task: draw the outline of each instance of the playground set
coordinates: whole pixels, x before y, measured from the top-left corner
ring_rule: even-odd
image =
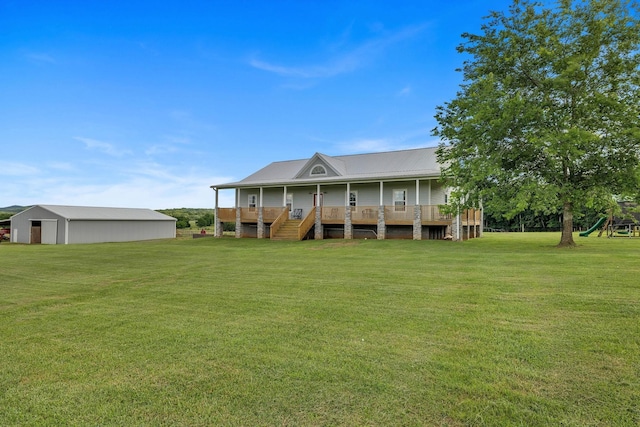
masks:
[[[640,237],[640,210],[636,204],[629,202],[618,202],[622,216],[614,216],[613,212],[607,217],[601,217],[591,228],[578,234],[582,237],[588,237],[590,234],[599,229],[598,238],[606,231],[608,238],[617,237]]]

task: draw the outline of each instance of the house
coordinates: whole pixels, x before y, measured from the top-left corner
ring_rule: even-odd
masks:
[[[460,240],[476,237],[482,234],[482,211],[471,209],[452,215],[444,212],[441,206],[447,204],[450,191],[439,182],[440,168],[436,158],[436,147],[357,155],[329,156],[317,153],[308,159],[274,162],[240,181],[210,186],[215,192],[216,237],[222,237],[223,222],[235,222],[237,237],[247,237],[298,240],[306,238],[323,239],[327,238],[428,239],[443,239]],[[219,207],[219,194],[221,190],[235,190],[235,207]]]
[[[170,238],[174,238],[176,234],[176,219],[149,209],[42,205],[35,205],[11,217],[11,241],[17,243],[65,244],[82,243],[118,242]]]

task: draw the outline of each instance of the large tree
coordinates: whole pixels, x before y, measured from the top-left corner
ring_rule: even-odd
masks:
[[[610,203],[612,195],[637,192],[639,183],[640,145],[640,13],[637,3],[618,0],[562,0],[550,7],[536,2],[514,0],[507,12],[491,12],[478,34],[462,34],[465,41],[457,50],[467,56],[462,68],[463,82],[455,99],[438,107],[436,117],[438,124],[433,133],[443,141],[438,150],[439,161],[444,164],[443,177],[456,190],[452,198],[453,204],[467,204],[480,200],[511,217],[527,209],[546,213],[562,207],[563,225],[560,246],[573,246],[573,216],[586,206]]]

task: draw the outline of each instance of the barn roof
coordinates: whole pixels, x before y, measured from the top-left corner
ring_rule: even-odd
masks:
[[[158,221],[167,221],[171,220],[175,221],[175,218],[169,216],[149,209],[135,208],[92,207],[82,206],[41,205],[36,205],[41,208],[49,211],[66,219],[73,220],[135,220]]]
[[[274,162],[240,181],[211,186],[217,188],[228,188],[270,185],[294,185],[298,184],[377,180],[382,179],[396,179],[431,176],[436,177],[440,175],[440,166],[437,160],[436,153],[437,147],[395,151],[341,156],[329,156],[319,153],[307,159]],[[320,177],[313,177],[307,172],[314,164],[322,164],[333,173]]]

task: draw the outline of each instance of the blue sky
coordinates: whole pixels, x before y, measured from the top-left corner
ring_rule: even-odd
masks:
[[[273,161],[308,158],[316,152],[334,155],[423,147],[438,144],[431,135],[436,107],[454,97],[462,78],[455,70],[465,59],[455,51],[463,32],[477,33],[489,10],[506,10],[509,0],[404,1],[135,1],[0,0],[0,138],[2,149],[0,206],[50,204],[153,208],[214,207],[214,196],[210,185],[239,180]],[[221,206],[233,206],[233,194],[222,194]]]

